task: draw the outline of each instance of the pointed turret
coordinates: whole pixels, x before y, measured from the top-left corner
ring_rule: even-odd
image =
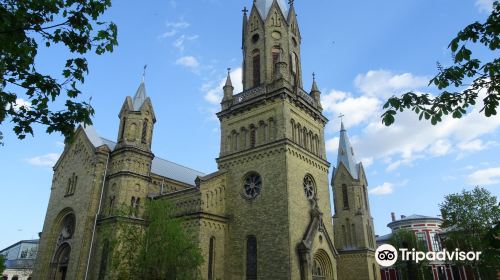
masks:
[[[144,77],[133,97],[127,96],[119,114],[120,121],[120,125],[117,148],[121,148],[127,146],[133,146],[138,147],[144,150],[150,151],[153,130],[153,126],[156,121],[155,115],[151,101],[146,92]]]
[[[133,98],[133,109],[138,112],[146,100],[147,98],[146,90],[144,80],[143,80],[140,85],[136,92],[136,93]]]
[[[222,108],[223,110],[228,108],[231,105],[233,97],[234,89],[233,85],[232,84],[230,73],[230,68],[228,68],[227,79],[226,77],[226,82],[223,88],[224,96],[221,103],[222,104]]]
[[[316,85],[315,73],[313,73],[313,82],[310,94],[314,99],[316,103],[318,109],[321,110],[322,110],[321,101],[321,97],[320,99],[321,93],[318,88],[317,83]]]
[[[358,179],[358,165],[356,162],[353,149],[351,145],[348,137],[347,132],[344,126],[343,121],[341,121],[341,126],[339,144],[337,163],[337,170],[342,162],[343,166],[344,165],[354,179]]]

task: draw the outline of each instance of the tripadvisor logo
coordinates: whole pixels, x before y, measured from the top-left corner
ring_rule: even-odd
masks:
[[[455,249],[454,251],[448,251],[445,249],[441,251],[429,251],[431,252],[416,251],[415,249],[399,248],[399,254],[397,249],[391,245],[387,244],[382,244],[384,245],[379,246],[375,252],[375,258],[378,264],[383,267],[388,267],[394,265],[398,259],[398,255],[400,256],[402,261],[413,261],[417,263],[425,260],[430,261],[478,261],[480,256],[482,252],[477,252],[471,251],[469,252],[459,251],[459,249]]]
[[[396,249],[396,248],[391,245],[387,244],[382,244],[384,245],[379,246],[375,252],[375,258],[378,264],[383,267],[388,267],[394,265],[396,262],[398,257],[398,253]]]

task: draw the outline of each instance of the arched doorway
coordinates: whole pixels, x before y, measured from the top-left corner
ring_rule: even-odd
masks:
[[[58,223],[59,225],[55,232],[56,241],[55,248],[55,252],[53,256],[51,264],[50,277],[49,279],[54,280],[65,280],[67,275],[70,260],[71,248],[71,244],[74,233],[75,232],[76,220],[74,213],[70,212],[62,211],[67,213],[61,218]]]
[[[54,270],[52,275],[53,275],[52,279],[57,280],[65,280],[68,267],[69,259],[70,259],[71,247],[66,243],[62,243],[64,244],[60,245],[56,252],[53,263],[53,268]]]
[[[313,280],[332,280],[333,278],[333,270],[331,261],[328,255],[325,251],[320,249],[321,250],[318,250],[314,256],[313,260],[312,277]]]

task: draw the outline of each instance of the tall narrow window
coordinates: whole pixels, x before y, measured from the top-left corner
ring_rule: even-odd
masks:
[[[120,134],[119,141],[123,141],[124,134],[125,128],[126,118],[123,118],[121,123]]]
[[[363,193],[365,205],[365,209],[368,210],[368,194],[366,188],[365,184],[364,186],[363,184]]]
[[[342,190],[343,204],[344,209],[348,209],[349,207],[348,194],[347,189],[347,185],[343,184],[342,186]]]
[[[211,237],[210,239],[209,246],[209,250],[208,269],[208,280],[213,280],[215,279],[214,275],[215,257],[215,237]]]
[[[246,279],[249,280],[256,280],[257,278],[257,244],[256,237],[254,236],[249,236],[247,239],[247,249],[246,270]]]
[[[147,136],[148,124],[148,120],[146,119],[144,119],[143,124],[142,134],[141,141],[143,143],[147,143]]]
[[[260,79],[261,72],[260,69],[260,52],[257,50],[255,50],[253,56],[253,85],[254,87],[259,86],[261,82]]]
[[[253,126],[251,126],[250,129],[250,146],[251,148],[255,147],[256,143],[256,128]]]
[[[275,46],[272,50],[272,54],[273,66],[272,64],[273,75],[276,79],[277,77],[277,71],[276,73],[277,66],[278,61],[279,63],[281,53],[281,49],[279,47]]]

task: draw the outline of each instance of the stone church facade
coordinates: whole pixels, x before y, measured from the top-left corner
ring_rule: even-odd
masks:
[[[55,166],[50,198],[40,243],[39,253],[34,275],[34,279],[107,279],[105,246],[100,235],[101,228],[114,223],[142,223],[143,206],[146,199],[165,199],[175,206],[178,215],[184,217],[186,229],[195,235],[205,261],[200,270],[204,280],[232,279],[371,280],[380,278],[374,272],[379,270],[374,261],[374,235],[366,188],[367,183],[362,164],[354,162],[354,153],[342,128],[337,167],[329,185],[328,174],[330,164],[326,159],[324,130],[327,120],[322,111],[319,89],[314,80],[310,93],[303,90],[300,51],[301,37],[293,2],[287,4],[282,0],[255,0],[251,11],[243,10],[243,92],[235,94],[229,74],[224,87],[220,113],[221,141],[217,172],[206,174],[154,156],[151,147],[156,119],[151,99],[147,96],[144,81],[139,87],[134,97],[127,97],[119,113],[120,127],[116,142],[101,138],[92,127],[79,127]],[[334,194],[335,214],[332,222],[329,189],[331,185]],[[119,205],[129,205],[129,213],[118,212]]]

